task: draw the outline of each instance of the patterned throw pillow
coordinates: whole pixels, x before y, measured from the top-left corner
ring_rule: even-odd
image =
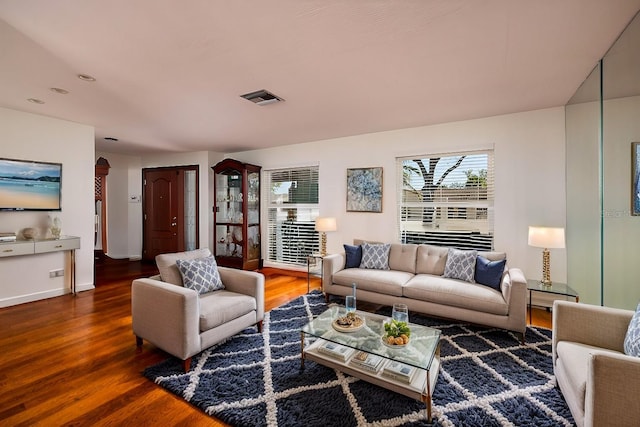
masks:
[[[371,244],[363,241],[362,248],[362,260],[360,264],[360,268],[371,269],[389,270],[389,254],[391,246],[390,244]]]
[[[475,282],[495,289],[499,291],[501,290],[501,283],[506,263],[506,259],[491,261],[480,255],[477,256],[475,271]]]
[[[474,284],[475,267],[477,256],[477,251],[474,250],[470,251],[464,251],[452,248],[448,248],[447,260],[445,265],[444,278],[452,278],[466,281]]]
[[[631,356],[640,357],[640,305],[639,303],[633,316],[631,320],[625,337],[624,344],[624,353]]]
[[[360,245],[354,246],[345,244],[344,246],[346,258],[345,265],[345,269],[350,268],[357,268],[360,266],[362,258],[362,248]]]
[[[225,288],[221,280],[217,265],[213,256],[208,257],[188,260],[175,260],[182,277],[184,287],[195,290],[200,294],[220,290]]]

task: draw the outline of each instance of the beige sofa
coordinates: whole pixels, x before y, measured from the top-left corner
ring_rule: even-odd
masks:
[[[555,301],[553,307],[553,336],[552,343],[553,365],[557,383],[567,402],[578,427],[605,426],[640,426],[640,405],[637,400],[640,393],[640,358],[624,355],[624,340],[633,311],[596,306],[565,301]]]
[[[345,296],[351,294],[353,282],[357,287],[357,300],[390,306],[400,302],[407,304],[410,311],[509,330],[518,333],[523,342],[526,329],[526,280],[521,270],[516,268],[505,269],[500,286],[500,291],[484,285],[443,277],[449,248],[426,245],[404,244],[391,244],[389,255],[389,270],[354,268],[345,268],[346,255],[344,253],[327,255],[323,261],[323,290],[328,300],[331,295]],[[491,261],[504,259],[507,254],[499,252],[478,252]],[[354,240],[355,245],[361,244],[362,240]]]
[[[160,274],[151,278],[135,279],[132,284],[132,324],[137,346],[141,347],[144,339],[165,351],[182,360],[185,372],[189,370],[192,356],[255,324],[260,331],[264,314],[264,276],[260,273],[221,267],[217,267],[225,289],[201,294],[194,290],[183,287],[180,273],[176,265],[176,259],[196,259],[212,255],[207,248],[193,251],[159,255],[156,259]]]

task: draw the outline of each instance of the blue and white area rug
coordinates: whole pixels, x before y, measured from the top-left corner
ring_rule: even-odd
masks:
[[[554,381],[551,357],[551,330],[528,328],[526,344],[522,345],[513,333],[432,319],[414,313],[410,314],[410,321],[442,329],[441,368],[433,397],[433,424],[427,423],[424,404],[306,360],[304,371],[300,367],[300,328],[327,308],[321,293],[313,292],[265,314],[262,334],[252,328],[194,357],[191,372],[182,373],[180,360],[172,358],[145,370],[145,376],[209,414],[233,426],[481,426],[574,426],[570,412]]]

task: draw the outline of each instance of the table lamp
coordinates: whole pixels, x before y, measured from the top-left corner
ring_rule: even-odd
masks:
[[[552,283],[550,276],[550,257],[549,248],[565,248],[565,232],[564,228],[552,227],[539,227],[529,226],[528,243],[529,245],[535,247],[543,248],[543,277],[541,281],[542,285],[550,286]]]
[[[322,257],[326,256],[326,232],[337,231],[336,219],[333,217],[318,217],[315,221],[315,230],[321,233],[321,248],[320,252]]]

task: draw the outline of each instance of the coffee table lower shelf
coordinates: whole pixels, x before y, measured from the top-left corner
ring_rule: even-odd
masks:
[[[439,372],[440,364],[439,356],[434,359],[429,370],[419,369],[414,376],[411,383],[407,383],[394,379],[383,374],[381,370],[377,373],[349,364],[349,359],[345,362],[320,352],[316,349],[323,344],[324,340],[319,339],[307,347],[302,349],[301,364],[303,368],[305,359],[311,360],[319,364],[335,369],[339,371],[389,390],[423,402],[426,406],[428,422],[432,423],[432,401],[431,397],[433,393]]]

